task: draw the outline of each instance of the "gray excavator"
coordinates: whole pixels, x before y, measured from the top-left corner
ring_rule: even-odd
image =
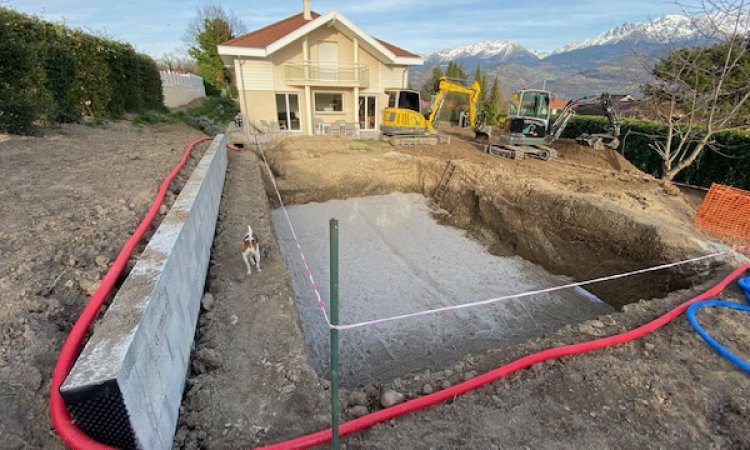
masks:
[[[620,141],[620,118],[613,106],[611,97],[607,92],[597,96],[585,97],[569,101],[553,123],[550,123],[550,92],[542,90],[521,90],[513,93],[509,114],[500,135],[498,144],[489,144],[484,146],[484,152],[512,159],[522,159],[526,157],[549,160],[556,156],[556,151],[549,145],[561,136],[565,128],[580,107],[593,107],[598,113],[606,116],[610,122],[607,133],[590,134],[586,133],[575,138],[578,143],[599,150],[606,148],[618,149]]]

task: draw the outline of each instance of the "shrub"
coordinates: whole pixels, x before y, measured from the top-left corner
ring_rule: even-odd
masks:
[[[84,117],[102,118],[122,116],[124,112],[142,112],[146,109],[163,109],[161,82],[156,64],[150,57],[137,53],[130,45],[91,35],[58,24],[54,24],[4,8],[0,8],[0,131],[21,134],[33,133],[35,122],[75,122]]]

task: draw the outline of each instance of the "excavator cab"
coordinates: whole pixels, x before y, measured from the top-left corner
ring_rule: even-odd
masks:
[[[548,132],[550,117],[550,92],[543,90],[521,90],[513,93],[509,110],[509,114],[504,125],[504,132],[500,137],[502,143],[511,144],[518,142],[533,142],[538,139],[541,144]]]
[[[420,111],[420,105],[421,101],[420,92],[416,90],[400,89],[395,89],[393,90],[388,90],[387,92],[389,96],[388,105],[389,108],[398,108],[410,110],[419,113]]]
[[[385,91],[389,95],[388,106],[384,110],[383,118],[381,122],[381,132],[388,136],[425,134],[426,122],[424,116],[420,113],[421,97],[419,91],[406,89],[389,89]]]

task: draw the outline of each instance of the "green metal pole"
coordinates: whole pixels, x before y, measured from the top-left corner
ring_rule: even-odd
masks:
[[[331,384],[331,412],[332,434],[332,449],[339,450],[339,341],[338,330],[330,328],[330,362]],[[338,290],[339,288],[338,235],[339,224],[337,219],[333,218],[329,221],[330,241],[330,320],[332,325],[339,325],[339,315]]]

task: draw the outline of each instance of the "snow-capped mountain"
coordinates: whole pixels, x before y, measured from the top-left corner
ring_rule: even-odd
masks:
[[[425,57],[425,64],[420,68],[411,71],[414,86],[421,86],[428,78],[433,66],[446,64],[451,61],[461,63],[466,71],[471,72],[478,64],[491,76],[501,76],[503,89],[516,89],[525,86],[547,87],[563,97],[573,98],[605,91],[638,95],[641,85],[650,77],[650,70],[644,62],[643,56],[653,59],[665,56],[669,49],[664,43],[668,41],[680,46],[692,46],[710,42],[719,34],[750,34],[750,12],[744,12],[739,22],[737,16],[726,15],[700,16],[668,15],[640,23],[625,23],[593,37],[569,43],[548,54],[528,49],[513,41],[501,40],[482,41],[454,48],[445,49]]]
[[[610,45],[626,42],[643,42],[658,43],[673,42],[678,43],[691,41],[698,42],[711,40],[717,32],[722,33],[735,33],[734,26],[739,24],[737,34],[744,34],[749,31],[750,19],[750,13],[745,13],[738,23],[737,16],[729,15],[698,16],[674,15],[669,15],[657,18],[647,22],[637,23],[626,23],[588,39],[579,40],[559,48],[550,54],[553,55],[595,46]]]
[[[538,57],[536,58],[542,59],[549,55],[550,53],[548,52],[531,49],[528,49],[529,52],[534,55]]]
[[[506,63],[517,63],[524,64],[533,62],[539,60],[539,56],[535,53],[512,41],[506,40],[488,40],[454,48],[445,49],[427,56],[424,64],[429,66],[447,63],[451,61],[460,62],[468,69],[472,68],[477,64],[484,66],[488,66]]]

